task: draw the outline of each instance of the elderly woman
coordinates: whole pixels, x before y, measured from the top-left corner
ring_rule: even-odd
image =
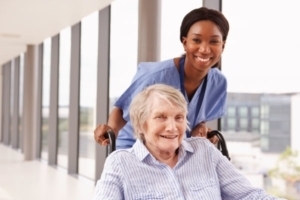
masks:
[[[117,150],[108,156],[104,168],[101,178],[97,183],[94,200],[145,199],[155,199],[186,200],[201,199],[210,200],[226,199],[230,200],[237,199],[239,200],[246,199],[256,200],[261,199],[279,199],[266,193],[261,189],[252,187],[245,177],[243,177],[231,163],[210,143],[208,139],[201,137],[194,137],[183,140],[186,129],[188,129],[187,112],[187,103],[180,91],[170,86],[159,84],[149,86],[149,87],[139,93],[133,100],[130,106],[130,117],[137,140],[131,149],[127,149]]]

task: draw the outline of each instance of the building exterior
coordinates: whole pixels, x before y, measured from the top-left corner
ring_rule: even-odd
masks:
[[[281,153],[288,147],[292,146],[291,138],[293,133],[291,128],[296,125],[295,121],[291,121],[297,119],[291,115],[297,113],[295,108],[300,102],[295,99],[300,95],[294,94],[262,94],[228,93],[227,103],[228,107],[226,116],[222,118],[222,131],[225,133],[228,140],[235,141],[237,140],[242,141],[249,141],[249,136],[254,145],[260,145],[262,152],[271,153]],[[243,133],[245,137],[240,137],[241,133]],[[260,142],[256,142],[259,138]]]

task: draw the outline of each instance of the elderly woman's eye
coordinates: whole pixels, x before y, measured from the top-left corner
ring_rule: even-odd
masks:
[[[158,115],[159,116],[155,116],[157,117],[155,118],[162,119],[166,117],[162,115]]]
[[[178,120],[183,120],[184,118],[184,116],[180,115],[175,118]]]

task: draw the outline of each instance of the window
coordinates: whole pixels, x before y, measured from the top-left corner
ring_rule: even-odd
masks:
[[[183,47],[179,37],[180,33],[180,26],[183,19],[185,15],[193,9],[198,8],[202,6],[202,1],[196,0],[190,0],[186,1],[178,0],[161,0],[162,5],[161,10],[161,60],[169,59],[180,56],[184,53]],[[171,8],[179,8],[181,9],[170,9]]]
[[[238,110],[240,118],[241,117],[248,117],[248,108],[246,107],[239,107]]]
[[[260,116],[259,113],[260,115],[259,111],[259,107],[252,107],[251,110],[251,116],[254,117],[259,117]]]
[[[136,71],[137,67],[137,62],[138,34],[138,0],[116,0],[111,3],[111,29],[110,42],[111,46],[110,57],[110,81],[109,86],[110,110],[111,110],[115,102],[119,97],[129,86]],[[119,23],[122,21],[126,21],[126,23]],[[123,48],[126,47],[126,50]]]
[[[51,38],[47,38],[44,42],[43,47],[43,65],[42,86],[43,84],[42,91],[42,128],[41,133],[42,131],[41,140],[41,158],[47,160],[48,160],[48,143],[49,123],[49,119],[50,93],[50,79],[51,49]]]
[[[264,103],[261,107],[261,118],[264,119],[268,118],[269,116],[269,112],[270,108],[269,110],[269,105],[264,105]]]
[[[241,130],[246,131],[248,128],[248,119],[244,118],[240,118],[240,126]]]
[[[261,149],[265,151],[267,151],[269,148],[269,139],[266,137],[262,137],[261,140]]]
[[[285,148],[290,145],[284,140],[273,140],[272,135],[276,129],[276,124],[270,124],[269,122],[280,119],[279,116],[286,115],[282,111],[274,113],[269,106],[278,105],[282,108],[287,104],[291,104],[284,97],[287,93],[292,95],[300,92],[300,73],[295,73],[298,67],[295,63],[295,59],[299,57],[300,47],[300,32],[298,20],[300,16],[298,2],[297,0],[284,1],[280,0],[276,1],[268,0],[261,1],[257,0],[222,0],[222,11],[230,23],[230,30],[222,58],[222,71],[227,78],[228,82],[228,92],[244,94],[252,93],[259,95],[260,106],[260,112],[257,108],[250,110],[252,116],[257,116],[258,112],[261,119],[254,117],[260,121],[261,143],[261,152],[256,155],[262,157],[257,169],[265,168],[266,171],[273,168],[277,163],[270,161],[270,152],[275,157],[280,155],[278,152],[278,142],[281,142]],[[290,138],[291,134],[291,128],[286,127],[286,132],[280,131],[276,133],[276,137],[281,138]],[[297,124],[300,119],[292,118],[291,113],[289,121],[284,126],[290,124]],[[291,149],[300,147],[300,140],[292,142]],[[256,120],[252,120],[252,126],[255,127],[259,124]],[[248,101],[242,106],[247,106],[253,102]],[[273,185],[274,187],[281,188],[284,186]],[[278,58],[296,58],[294,59],[276,59]],[[287,37],[290,42],[286,42]],[[261,186],[258,181],[257,186]],[[271,183],[275,184],[276,180]],[[255,185],[257,183],[251,182]],[[268,154],[263,153],[268,152]]]
[[[91,179],[94,179],[95,173],[95,142],[93,132],[96,126],[95,121],[96,100],[97,72],[98,44],[98,11],[97,11],[82,19],[81,51],[80,82],[80,123],[79,127],[80,131],[79,138],[79,160],[78,165],[79,174]]]
[[[259,123],[260,123],[259,119],[253,118],[251,120],[252,125],[251,123],[252,127],[252,129],[259,129]]]
[[[228,130],[235,131],[236,125],[236,119],[234,118],[228,118],[227,121],[228,126]]]
[[[234,107],[228,107],[227,110],[227,116],[230,117],[235,117],[236,115],[236,108]]]
[[[59,57],[59,80],[58,111],[58,149],[57,164],[62,167],[67,168],[68,164],[68,134],[69,122],[68,124],[69,112],[69,105],[70,83],[70,70],[71,36],[71,31],[70,27],[64,29],[60,32]]]
[[[261,122],[261,130],[260,128],[261,134],[268,134],[269,132],[269,122],[264,120],[262,121]]]

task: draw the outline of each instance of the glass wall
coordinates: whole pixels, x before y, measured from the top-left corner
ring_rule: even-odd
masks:
[[[161,60],[172,59],[172,58],[181,56],[184,52],[182,44],[180,40],[180,26],[183,19],[185,15],[193,9],[198,8],[202,6],[202,1],[196,0],[184,0],[186,1],[178,0],[161,0],[162,5],[161,12]],[[181,8],[179,9],[172,9],[174,8]]]
[[[117,99],[127,88],[129,86],[137,68],[137,64],[138,32],[138,0],[114,0],[111,5],[111,26],[110,43],[111,47],[110,52],[110,86],[109,90],[110,104],[110,111],[112,108],[114,103]],[[119,23],[123,21],[126,21],[126,23]]]
[[[44,41],[43,46],[43,59],[42,88],[42,128],[41,133],[42,131],[41,140],[41,158],[47,160],[48,160],[48,143],[49,123],[49,119],[50,93],[50,80],[51,50],[51,38],[48,38]]]
[[[62,167],[67,168],[68,164],[68,132],[69,126],[68,122],[69,114],[69,106],[70,84],[70,64],[71,42],[71,28],[69,27],[64,29],[60,32],[59,59],[59,84],[58,107],[58,149],[57,164]]]
[[[98,10],[90,15],[82,19],[81,46],[81,60],[80,83],[80,122],[79,129],[80,127],[79,144],[79,163],[78,171],[79,169],[79,174],[89,178],[94,179],[95,173],[95,146],[96,144],[94,140],[93,133],[96,126],[95,122],[96,100],[97,73],[98,43]]]
[[[234,0],[223,0],[222,9],[230,24],[230,31],[222,58],[222,70],[228,80],[228,92],[240,93],[241,96],[248,94],[259,96],[258,100],[259,106],[241,101],[238,106],[248,106],[251,125],[256,131],[248,133],[248,137],[252,138],[252,142],[241,139],[238,143],[243,144],[243,149],[239,148],[234,148],[234,145],[229,142],[228,146],[232,159],[238,162],[238,156],[251,155],[252,160],[250,164],[254,166],[252,171],[241,170],[250,177],[252,182],[259,187],[263,187],[272,193],[290,199],[297,199],[300,195],[299,189],[300,181],[300,173],[295,169],[300,168],[300,163],[294,162],[297,158],[294,153],[300,145],[300,141],[294,141],[293,146],[291,142],[293,135],[298,135],[292,130],[299,130],[298,119],[293,118],[291,108],[300,103],[299,101],[292,101],[295,95],[300,94],[300,73],[295,73],[298,67],[298,55],[300,51],[300,27],[298,20],[300,16],[298,2],[297,0],[290,0],[286,1],[280,0],[276,1],[270,0],[248,0],[244,1]],[[278,169],[274,168],[279,162],[280,155],[284,155],[280,161],[280,165]],[[240,109],[240,115],[244,115],[244,111]],[[229,131],[228,134],[235,134]],[[291,165],[286,165],[289,161]]]

